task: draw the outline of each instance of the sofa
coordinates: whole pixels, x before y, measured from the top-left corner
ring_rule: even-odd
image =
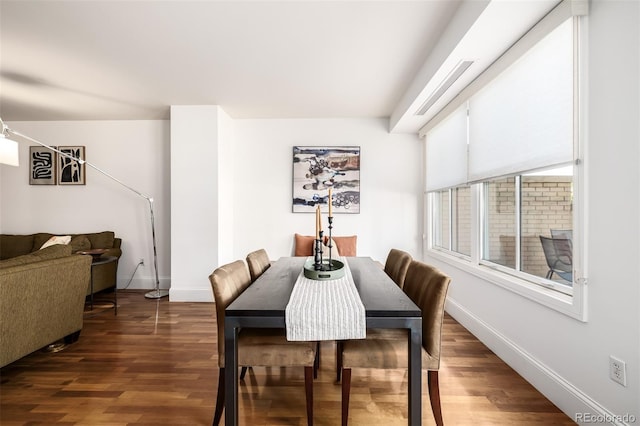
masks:
[[[84,255],[72,255],[72,247],[68,245],[54,245],[35,252],[0,261],[0,368],[45,346],[63,338],[67,344],[77,340],[83,325],[84,302],[91,275],[91,257]]]
[[[0,234],[0,261],[24,255],[38,251],[51,237],[64,235],[71,237],[69,244],[73,253],[95,249],[107,249],[103,256],[113,256],[119,259],[122,253],[121,248],[122,238],[116,238],[113,231],[78,234],[61,234],[41,233],[18,235]],[[93,269],[93,283],[94,293],[117,286],[117,271],[118,261],[94,266]],[[89,282],[86,291],[86,295],[91,295],[91,287]]]

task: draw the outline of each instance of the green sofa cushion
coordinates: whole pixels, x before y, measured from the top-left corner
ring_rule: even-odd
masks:
[[[113,247],[115,235],[113,231],[105,231],[103,232],[86,234],[87,238],[90,240],[92,249],[99,248],[111,248]]]
[[[0,260],[6,259],[30,253],[32,250],[34,239],[34,235],[12,235],[4,234],[0,236]]]
[[[36,251],[40,249],[44,243],[50,239],[55,234],[47,233],[35,233],[37,234],[33,234],[33,245],[31,251]],[[68,234],[63,234],[66,235]]]
[[[60,258],[72,255],[72,246],[57,244],[35,252],[0,261],[0,268],[4,268],[28,264],[41,261]]]
[[[83,234],[79,234],[81,235],[76,235],[71,238],[70,244],[72,248],[73,253],[79,251],[83,251],[91,249],[91,243],[87,236]]]

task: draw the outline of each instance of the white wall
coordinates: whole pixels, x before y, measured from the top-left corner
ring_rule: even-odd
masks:
[[[214,126],[197,138],[193,137],[193,122],[181,127],[173,109],[171,127],[168,121],[81,121],[59,122],[8,122],[9,127],[52,145],[86,145],[87,159],[132,187],[154,198],[161,288],[172,288],[171,300],[211,301],[207,275],[220,264],[245,257],[248,252],[264,246],[272,259],[293,254],[293,233],[314,234],[313,214],[292,213],[292,146],[297,145],[356,145],[361,147],[361,214],[337,214],[333,225],[335,235],[358,235],[358,254],[384,261],[390,247],[400,248],[421,257],[422,183],[422,145],[416,135],[389,134],[386,119],[331,119],[233,120],[217,106],[205,106],[206,122]],[[87,170],[87,186],[32,186],[28,184],[28,141],[20,142],[21,167],[0,166],[0,231],[4,233],[30,233],[43,231],[58,233],[91,232],[112,229],[123,239],[123,253],[118,272],[120,289],[128,282],[139,258],[145,258],[145,266],[138,270],[129,288],[153,288],[152,250],[148,206],[145,200],[91,169]]]
[[[214,301],[208,277],[217,265],[232,261],[234,212],[233,203],[233,162],[234,122],[219,106],[171,106],[171,113],[171,241],[172,277],[170,295],[170,301]]]
[[[425,258],[451,274],[452,279],[447,310],[575,420],[580,412],[620,416],[631,415],[640,422],[640,294],[639,286],[640,266],[640,175],[639,170],[640,62],[640,7],[638,2],[624,1],[592,1],[588,20],[589,38],[587,47],[588,63],[588,100],[586,176],[587,180],[587,225],[586,234],[588,274],[588,319],[586,323],[575,320],[441,262],[427,253]],[[624,387],[610,380],[608,368],[610,354],[626,361],[628,385]],[[624,417],[613,418],[602,423],[624,424]]]
[[[358,235],[358,256],[369,256],[384,262],[391,247],[402,248],[415,256],[421,256],[422,186],[422,145],[417,135],[389,134],[387,119],[266,119],[262,120],[236,120],[235,136],[236,140],[234,160],[234,253],[236,258],[244,258],[248,252],[264,247],[272,259],[293,255],[293,233],[315,235],[315,215],[303,213],[292,213],[292,146],[361,146],[361,214],[335,214],[333,235]]]
[[[22,234],[40,232],[63,233],[79,233],[111,230],[122,239],[123,254],[118,267],[119,288],[124,286],[130,279],[140,258],[144,258],[146,264],[138,269],[129,288],[153,288],[153,254],[149,206],[146,200],[89,167],[86,172],[86,186],[29,185],[29,146],[35,144],[16,137],[19,141],[20,166],[16,168],[0,164],[0,232]],[[52,146],[81,145],[86,146],[86,159],[132,188],[154,198],[154,205],[161,286],[167,286],[171,272],[169,265],[169,161],[169,125],[167,121],[62,121],[58,122],[7,122],[8,127]]]

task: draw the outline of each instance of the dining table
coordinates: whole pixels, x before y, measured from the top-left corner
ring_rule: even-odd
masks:
[[[226,369],[225,367],[225,422],[226,426],[238,424],[238,354],[237,341],[240,328],[286,328],[285,313],[292,291],[307,259],[306,257],[282,257],[276,261],[252,284],[239,295],[225,310],[225,324],[224,328]],[[381,329],[398,328],[407,329],[408,349],[408,425],[420,425],[422,413],[422,367],[421,363],[422,337],[422,317],[420,309],[384,271],[380,264],[369,257],[347,257],[341,259],[347,262],[356,288],[366,312],[366,329]]]

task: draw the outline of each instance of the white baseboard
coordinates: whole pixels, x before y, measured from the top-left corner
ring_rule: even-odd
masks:
[[[202,288],[177,289],[171,287],[171,281],[167,278],[160,278],[160,289],[169,289],[169,300],[173,302],[213,302],[213,295],[210,287]],[[124,290],[125,288],[131,290],[153,290],[155,287],[155,283],[153,278],[135,278],[127,285],[128,280],[125,281],[119,280],[118,285],[118,290]]]
[[[523,377],[573,420],[579,424],[628,426],[624,420],[612,413],[523,349],[469,311],[463,306],[451,298],[447,298],[446,311],[457,321],[466,328],[506,363]],[[580,421],[586,417],[588,421]]]

